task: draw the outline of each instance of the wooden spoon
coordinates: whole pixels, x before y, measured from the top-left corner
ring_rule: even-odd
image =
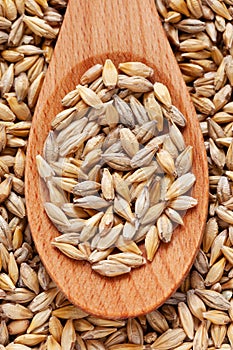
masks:
[[[40,257],[51,277],[71,302],[77,305],[88,313],[107,318],[125,318],[147,313],[161,305],[178,287],[192,266],[201,241],[207,215],[208,193],[208,174],[205,147],[197,118],[183,79],[158,17],[153,0],[114,0],[110,1],[96,0],[69,0],[68,6],[63,24],[36,108],[28,145],[26,172],[26,198],[29,222],[34,240]],[[171,244],[162,244],[153,262],[133,271],[128,275],[112,279],[102,277],[91,270],[90,265],[86,262],[74,262],[52,247],[50,243],[59,234],[46,215],[40,195],[40,182],[36,168],[35,156],[42,153],[43,145],[48,133],[52,119],[62,109],[60,101],[63,96],[77,85],[82,74],[94,64],[103,62],[110,57],[115,64],[128,61],[141,61],[153,67],[155,72],[153,80],[160,81],[168,86],[175,105],[183,112],[187,119],[187,126],[184,132],[186,143],[192,145],[194,151],[193,172],[196,176],[196,182],[192,194],[198,201],[198,207],[188,211],[184,219],[185,226],[175,230]]]

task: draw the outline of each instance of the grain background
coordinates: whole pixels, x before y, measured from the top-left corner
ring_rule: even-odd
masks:
[[[195,349],[233,349],[233,300],[232,296],[233,278],[233,207],[232,192],[233,170],[233,107],[232,96],[233,74],[233,27],[232,23],[233,7],[233,0],[186,0],[157,0],[155,5],[161,17],[165,31],[170,42],[195,106],[203,135],[208,157],[210,189],[209,202],[209,214],[201,248],[189,274],[176,293],[160,308],[147,315],[127,320],[103,320],[87,315],[69,303],[51,280],[45,270],[34,247],[27,222],[24,195],[24,169],[28,134],[37,99],[53,50],[66,7],[67,0],[0,0],[0,93],[0,240],[0,350],[26,350],[30,349],[45,350],[65,350],[78,349],[82,350],[151,349]]]

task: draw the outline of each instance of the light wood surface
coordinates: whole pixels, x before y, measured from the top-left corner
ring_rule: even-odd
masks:
[[[89,313],[104,317],[118,318],[129,317],[146,313],[161,305],[178,287],[189,271],[199,247],[207,213],[208,193],[208,175],[205,148],[198,121],[180,72],[159,20],[153,0],[78,0],[69,0],[68,6],[65,18],[37,105],[33,121],[28,147],[26,173],[26,196],[28,215],[32,234],[40,257],[51,277],[66,295],[70,301]],[[50,243],[58,233],[45,214],[39,188],[39,178],[36,170],[35,155],[41,154],[44,141],[50,128],[51,121],[58,112],[62,110],[60,100],[69,91],[73,89],[86,69],[97,63],[103,63],[106,58],[111,58],[117,66],[118,62],[131,61],[141,61],[147,63],[154,68],[155,72],[154,80],[161,81],[169,87],[174,103],[184,114],[188,121],[184,134],[186,142],[194,147],[194,158],[193,171],[197,179],[192,195],[198,199],[199,204],[195,209],[189,210],[184,219],[185,227],[176,229],[171,244],[161,246],[153,262],[133,271],[130,275],[112,279],[104,278],[92,271],[89,264],[85,262],[75,262],[66,257],[53,248]]]

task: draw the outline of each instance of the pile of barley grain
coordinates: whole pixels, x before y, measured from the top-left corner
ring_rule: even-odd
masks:
[[[232,198],[233,164],[233,104],[231,100],[233,77],[233,26],[231,22],[233,14],[233,0],[220,1],[216,0],[173,0],[166,2],[158,0],[156,5],[160,13],[169,39],[172,45],[197,111],[203,133],[208,154],[210,187],[209,215],[201,249],[190,273],[177,292],[159,309],[145,316],[122,321],[101,320],[95,317],[87,315],[69,303],[49,278],[34,248],[25,216],[24,191],[24,167],[27,137],[30,126],[30,121],[44,75],[52,53],[53,47],[66,5],[66,0],[0,0],[0,40],[1,50],[0,73],[1,77],[0,126],[1,141],[0,166],[1,181],[0,186],[0,296],[1,300],[0,313],[0,350],[22,350],[35,349],[39,350],[79,349],[83,350],[104,349],[140,350],[144,349],[179,350],[191,349],[198,350],[231,349],[233,345],[233,300],[232,296],[233,278],[233,202]]]
[[[156,82],[152,84],[148,77],[154,74],[153,69],[140,62],[130,62],[120,63],[117,69],[111,60],[107,59],[103,65],[97,64],[89,68],[79,80],[89,86],[78,85],[75,90],[69,92],[61,101],[67,108],[58,113],[53,119],[50,131],[44,143],[43,154],[36,157],[38,171],[47,188],[48,196],[44,204],[45,211],[60,234],[51,244],[71,259],[88,261],[94,271],[104,276],[113,277],[128,273],[134,268],[140,267],[147,262],[137,244],[144,241],[147,260],[152,261],[159,247],[160,242],[169,243],[172,238],[174,228],[178,225],[183,225],[182,214],[197,204],[197,199],[186,195],[195,182],[195,175],[190,172],[192,167],[192,146],[186,147],[181,128],[185,127],[186,120],[182,113],[174,106],[168,88],[163,84]]]

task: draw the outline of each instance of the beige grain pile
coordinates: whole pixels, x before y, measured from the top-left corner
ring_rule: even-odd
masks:
[[[25,216],[24,191],[24,167],[27,138],[33,111],[44,75],[52,53],[54,42],[67,3],[63,0],[0,0],[0,39],[1,51],[0,72],[1,76],[0,127],[1,142],[0,165],[1,182],[0,187],[1,214],[0,219],[0,296],[1,300],[0,313],[0,350],[27,350],[31,349],[44,350],[97,349],[124,350],[159,349],[164,350],[175,349],[179,350],[192,349],[196,350],[233,349],[233,300],[232,296],[233,280],[233,207],[232,192],[233,170],[233,102],[231,102],[233,78],[233,27],[232,23],[233,9],[233,0],[220,1],[216,0],[172,0],[167,2],[159,0],[156,3],[166,31],[195,105],[202,130],[208,155],[210,188],[209,215],[201,248],[190,273],[179,289],[163,306],[149,314],[135,319],[121,320],[103,320],[86,314],[69,303],[49,278],[35,250]]]
[[[42,154],[36,157],[38,173],[47,188],[48,198],[43,198],[45,210],[49,218],[61,234],[51,244],[72,260],[87,260],[95,272],[108,277],[113,277],[128,273],[134,268],[138,268],[154,258],[161,242],[167,243],[171,241],[175,227],[184,225],[182,215],[197,204],[197,199],[187,195],[195,182],[195,175],[191,173],[192,163],[192,146],[186,146],[181,130],[186,126],[186,120],[182,113],[174,106],[168,88],[160,82],[152,83],[148,78],[154,74],[153,69],[140,62],[130,62],[120,63],[117,69],[111,60],[107,59],[103,65],[97,64],[89,68],[80,79],[80,84],[74,90],[67,93],[61,102],[67,108],[58,113],[53,119],[50,131],[45,141]],[[137,244],[145,241],[146,260]],[[88,84],[82,85],[83,81]]]

